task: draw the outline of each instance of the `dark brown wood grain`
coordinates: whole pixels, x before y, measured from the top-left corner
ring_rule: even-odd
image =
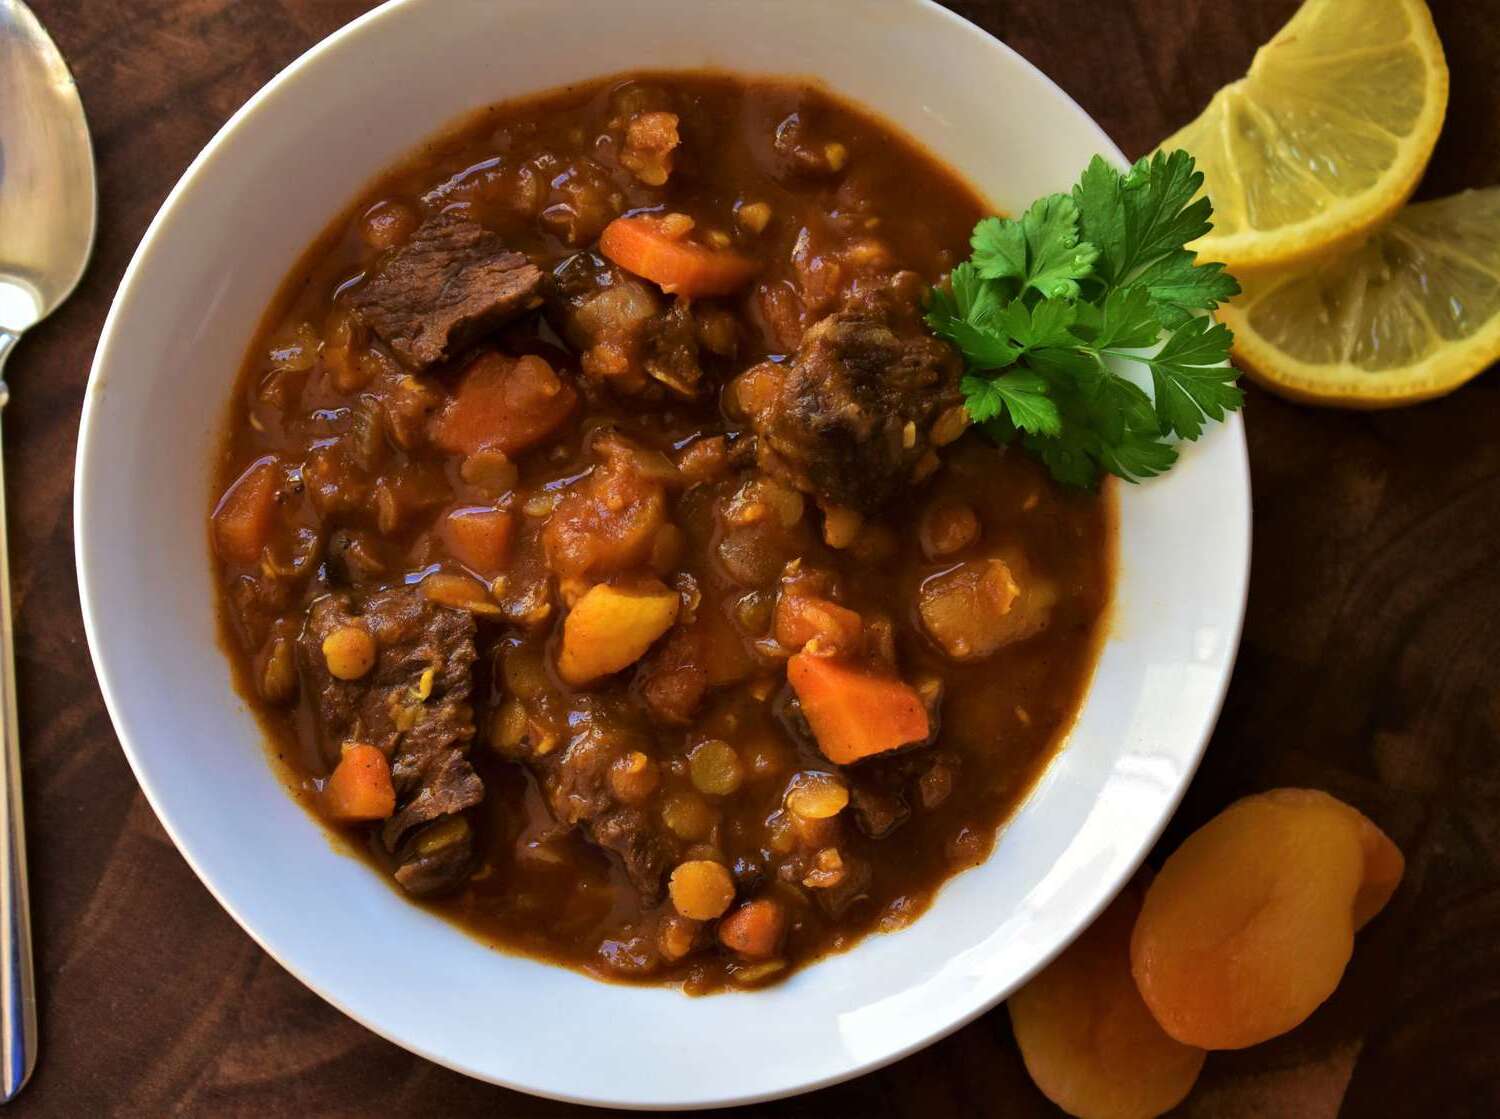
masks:
[[[1389,911],[1364,933],[1344,986],[1302,1029],[1245,1053],[1212,1055],[1183,1116],[1491,1117],[1500,1113],[1500,437],[1500,381],[1492,371],[1445,401],[1375,416],[1306,410],[1252,389],[1246,412],[1255,487],[1254,561],[1249,622],[1226,708],[1203,769],[1162,844],[1168,849],[1235,796],[1281,783],[1321,786],[1359,805],[1408,852],[1408,876]],[[10,365],[13,400],[5,414],[21,700],[42,1025],[41,1066],[11,1114],[279,1116],[395,1114],[558,1115],[571,1110],[476,1083],[403,1052],[342,1016],[282,971],[220,909],[168,842],[120,754],[94,680],[82,632],[72,560],[71,458],[87,369],[111,296],[149,219],[189,161],[237,106],[301,51],[371,5],[357,0],[31,0],[76,69],[101,160],[102,221],[97,256],[77,296],[25,341]],[[954,0],[955,7],[1028,57],[1072,94],[1130,154],[1139,154],[1195,113],[1294,9],[1295,0]],[[918,1055],[870,1077],[756,1112],[796,1116],[1054,1115],[1026,1079],[1002,1008]],[[1500,183],[1500,8],[1491,0],[1432,0],[1454,76],[1450,118],[1423,193]],[[754,1061],[753,1039],[734,1059]]]

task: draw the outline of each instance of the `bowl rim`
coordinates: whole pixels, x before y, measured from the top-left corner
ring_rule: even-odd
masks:
[[[398,10],[425,0],[387,0],[309,47],[274,76],[233,113],[186,168],[153,217],[124,272],[99,337],[82,408],[74,480],[75,557],[84,628],[99,687],[119,743],[150,806],[180,854],[213,897],[260,948],[319,997],[382,1038],[435,1063],[476,1079],[536,1096],[577,1104],[647,1110],[681,1110],[761,1103],[832,1086],[878,1070],[944,1038],[993,1009],[1011,992],[1054,959],[1097,917],[1140,866],[1169,823],[1198,769],[1226,699],[1243,632],[1249,588],[1252,518],[1249,460],[1242,415],[1232,414],[1217,437],[1233,441],[1234,464],[1244,479],[1243,532],[1245,547],[1232,578],[1232,626],[1224,633],[1229,651],[1181,777],[1117,877],[1092,905],[1084,906],[1073,926],[1018,979],[977,999],[941,1026],[901,1045],[794,1086],[727,1096],[646,1100],[567,1092],[478,1069],[401,1034],[395,1026],[350,1008],[338,994],[266,941],[202,866],[192,845],[184,840],[149,777],[138,748],[128,732],[96,617],[95,576],[89,562],[90,521],[88,514],[91,472],[100,469],[93,433],[100,409],[98,401],[121,326],[122,308],[153,245],[171,221],[178,203],[231,136],[285,85],[324,56]],[[1127,163],[1116,144],[1058,84],[1006,43],[933,0],[897,0],[957,27],[964,34],[980,37],[1052,91],[1060,110],[1076,114],[1097,133],[1106,152],[1119,166]],[[1046,771],[1021,802],[1035,795]]]

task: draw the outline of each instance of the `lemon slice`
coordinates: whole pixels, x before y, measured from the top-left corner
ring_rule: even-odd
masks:
[[[1390,223],[1352,253],[1243,279],[1244,293],[1217,312],[1235,333],[1235,359],[1256,380],[1277,393],[1305,402],[1363,408],[1393,407],[1447,394],[1500,358],[1500,186],[1408,206]]]
[[[1330,252],[1354,241],[1398,211],[1418,182],[1441,130],[1448,94],[1448,72],[1442,48],[1424,0],[1308,0],[1279,33],[1258,51],[1246,76],[1219,91],[1202,114],[1161,145],[1164,149],[1185,148],[1194,154],[1215,207],[1213,231],[1192,246],[1205,259],[1226,262],[1235,271],[1279,265]]]

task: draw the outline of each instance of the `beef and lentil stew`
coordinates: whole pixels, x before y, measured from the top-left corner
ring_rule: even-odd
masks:
[[[1113,552],[1109,497],[1061,491],[1035,463],[968,432],[957,355],[922,325],[923,298],[961,258],[984,202],[951,172],[873,118],[805,83],[652,73],[594,83],[483,111],[385,176],[325,234],[293,272],[252,349],[228,421],[211,529],[228,644],[246,690],[306,801],[412,896],[493,943],[618,979],[679,983],[692,993],[769,982],[874,930],[898,929],[921,912],[947,877],[982,860],[1074,716],[1093,664]]]

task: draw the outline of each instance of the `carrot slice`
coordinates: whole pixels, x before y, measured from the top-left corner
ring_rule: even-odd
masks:
[[[274,456],[267,456],[258,460],[245,470],[223,495],[212,515],[212,521],[215,544],[219,557],[229,563],[249,568],[256,563],[274,528],[276,501],[277,463]]]
[[[513,358],[491,352],[476,356],[465,368],[455,392],[430,423],[433,440],[442,450],[469,456],[481,451],[498,451],[511,456],[544,440],[567,420],[577,401],[577,394],[542,358],[532,355]]]
[[[389,762],[378,748],[365,744],[356,744],[347,748],[322,790],[322,806],[326,817],[339,822],[358,822],[385,819],[395,810],[395,795]]]
[[[862,666],[832,657],[800,653],[788,661],[788,678],[797,695],[804,715],[823,754],[835,764],[845,764],[927,739],[931,730],[926,709],[915,690],[896,677],[878,674]]]
[[[602,232],[599,251],[621,268],[657,283],[665,293],[694,297],[728,295],[739,289],[754,275],[757,267],[754,261],[731,251],[711,249],[703,245],[672,237],[663,231],[658,220],[647,215],[614,219]]]
[[[439,531],[443,541],[454,558],[472,570],[486,577],[496,576],[509,560],[513,531],[512,514],[504,510],[480,507],[468,507],[454,510],[446,516]]]

